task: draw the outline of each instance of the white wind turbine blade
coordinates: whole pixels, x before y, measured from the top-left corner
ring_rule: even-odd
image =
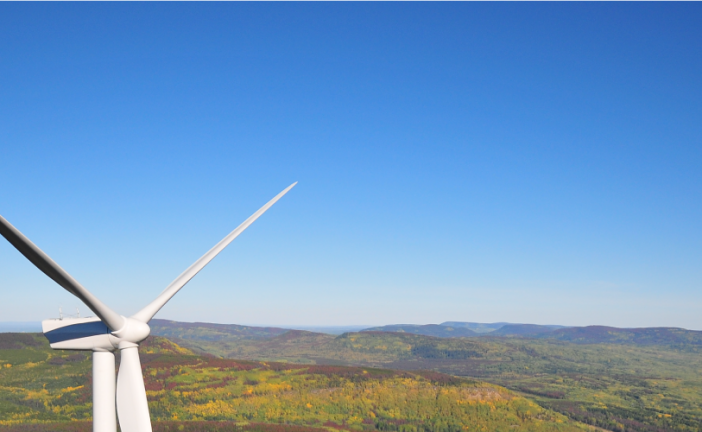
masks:
[[[250,225],[298,183],[295,182],[277,195],[240,225],[193,264],[177,278],[152,302],[133,316],[131,317],[147,324],[163,306],[186,284],[219,253]]]
[[[117,379],[116,400],[117,415],[121,430],[124,432],[152,432],[148,405],[138,350],[138,346],[134,345],[121,350],[121,360]]]
[[[5,219],[0,215],[0,234],[4,237],[21,253],[41,271],[65,289],[77,297],[82,301],[113,331],[119,330],[124,324],[124,318],[109,308],[86,289],[40,249]]]

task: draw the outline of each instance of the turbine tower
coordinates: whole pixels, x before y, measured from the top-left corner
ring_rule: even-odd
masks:
[[[247,219],[175,279],[157,298],[131,317],[119,315],[99,300],[0,215],[0,232],[13,246],[46,275],[82,301],[95,313],[96,317],[55,319],[42,321],[42,329],[52,348],[62,350],[91,350],[93,363],[93,432],[116,432],[118,418],[122,432],[152,432],[146,393],[137,346],[150,335],[150,328],[148,323],[169,300],[219,253],[260,216],[298,183],[294,182]],[[120,351],[122,361],[115,381],[115,350]]]

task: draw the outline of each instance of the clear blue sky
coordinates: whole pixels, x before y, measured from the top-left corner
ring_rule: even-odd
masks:
[[[698,3],[528,3],[305,3],[148,3],[5,3],[0,5],[0,212],[101,299],[125,315],[137,311],[202,254],[260,206],[294,180],[300,184],[249,229],[174,298],[158,317],[190,321],[284,325],[321,325],[503,321],[569,325],[678,326],[702,330],[702,5]],[[0,321],[30,321],[56,316],[59,305],[72,310],[81,303],[50,281],[4,241],[0,245]]]

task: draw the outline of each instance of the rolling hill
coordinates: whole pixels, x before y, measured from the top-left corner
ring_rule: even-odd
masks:
[[[484,323],[466,322],[449,321],[439,324],[443,326],[448,326],[456,328],[466,328],[471,330],[479,334],[484,333],[488,333],[498,329],[510,323],[503,322],[493,323]]]
[[[477,379],[506,387],[571,418],[610,430],[650,432],[702,430],[702,332],[671,328],[621,329],[598,326],[550,329],[537,326],[509,324],[503,336],[496,332],[470,337],[446,338],[403,332],[364,331],[337,336],[297,330],[209,324],[165,322],[155,320],[154,331],[168,334],[175,341],[195,353],[249,361],[280,362],[301,365],[325,365],[384,368],[412,371],[428,370]]]
[[[423,325],[416,325],[403,324],[399,325],[389,325],[385,326],[368,328],[363,330],[365,332],[371,331],[394,332],[400,332],[440,337],[469,337],[479,335],[474,331],[465,327],[455,327],[435,324]]]
[[[507,324],[488,334],[490,336],[520,336],[531,337],[542,336],[546,334],[551,333],[559,329],[563,329],[565,328],[562,326],[538,325],[530,324]]]
[[[336,430],[444,432],[461,431],[583,431],[589,429],[502,387],[475,380],[458,378],[436,372],[424,371],[409,372],[365,367],[330,366],[236,360],[197,355],[164,338],[150,337],[140,347],[150,411],[157,431],[323,432]],[[6,334],[0,336],[0,430],[17,432],[32,431],[89,431],[91,411],[90,353],[53,351],[41,334]],[[290,340],[310,335],[292,333]]]
[[[235,341],[229,342],[185,341],[188,347],[226,357],[253,360],[388,368],[412,371],[429,370],[477,379],[501,385],[530,397],[544,407],[548,407],[571,417],[609,430],[650,432],[702,430],[702,348],[694,343],[682,345],[677,341],[689,338],[694,342],[699,332],[682,331],[680,338],[671,343],[669,331],[634,332],[639,337],[607,336],[608,332],[560,329],[537,338],[488,336],[464,338],[442,338],[399,332],[383,332],[367,331],[336,336],[295,330],[269,339]],[[633,333],[621,328],[625,335]],[[675,335],[681,330],[671,330]]]
[[[439,325],[414,325],[406,324],[375,327],[362,330],[364,332],[395,332],[449,338],[482,336],[493,337],[497,336],[512,337],[543,338],[570,342],[580,344],[593,344],[602,343],[625,344],[648,346],[652,345],[685,347],[702,345],[702,332],[677,328],[619,328],[602,326],[570,327],[554,325],[515,324],[505,323],[486,324],[474,323],[446,322]]]
[[[677,328],[638,328],[628,329],[600,326],[590,326],[586,327],[576,327],[559,329],[539,335],[541,337],[581,344],[603,343],[648,346],[654,345],[675,347],[683,349],[702,346],[702,331],[696,331]]]
[[[482,336],[493,337],[497,336],[512,337],[545,338],[581,344],[608,343],[621,344],[675,346],[681,347],[702,345],[702,332],[677,328],[637,328],[631,329],[599,326],[577,327],[568,327],[553,325],[518,324],[500,323],[488,324],[453,322],[447,322],[442,324],[416,325],[405,324],[374,327],[361,330],[361,332],[393,332],[449,338],[460,338]],[[218,355],[226,355],[228,348],[235,349],[239,347],[238,341],[271,339],[291,331],[286,328],[246,326],[229,324],[191,323],[155,319],[150,323],[153,335],[166,337],[178,341],[188,340],[194,343],[206,341],[213,342],[221,342],[221,349],[217,350]],[[210,351],[215,348],[209,347]]]
[[[289,329],[278,328],[274,327],[258,327],[227,324],[199,323],[201,322],[189,323],[158,319],[153,319],[149,324],[153,335],[161,336],[171,338],[212,341],[233,340],[253,340],[270,338],[280,335],[289,331]]]

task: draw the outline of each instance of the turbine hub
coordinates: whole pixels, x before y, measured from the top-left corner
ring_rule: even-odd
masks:
[[[136,319],[123,317],[125,322],[124,326],[118,330],[111,333],[117,340],[115,344],[116,347],[120,345],[125,345],[124,342],[129,342],[135,344],[139,343],[148,337],[150,333],[150,329],[149,325]]]

